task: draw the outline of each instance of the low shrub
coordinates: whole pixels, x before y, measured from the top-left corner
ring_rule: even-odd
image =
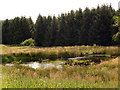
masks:
[[[20,45],[25,46],[35,46],[35,41],[31,38],[29,39],[27,39],[20,44]]]

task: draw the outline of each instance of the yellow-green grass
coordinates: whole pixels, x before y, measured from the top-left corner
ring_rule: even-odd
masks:
[[[97,65],[81,66],[75,67],[77,66],[73,66],[61,69],[54,68],[40,69],[33,69],[28,67],[18,66],[9,67],[2,65],[2,88],[117,88],[118,86],[118,58],[116,58],[109,61],[103,62]]]

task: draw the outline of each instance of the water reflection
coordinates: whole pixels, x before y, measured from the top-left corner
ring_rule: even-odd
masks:
[[[43,67],[41,68],[47,68],[51,67],[62,68],[64,63],[65,62],[61,62],[51,63],[44,63],[34,62],[30,62],[25,64],[20,64],[18,65],[27,66],[35,69]],[[5,66],[14,66],[16,64],[5,64]]]
[[[97,64],[98,64],[102,61],[104,61],[108,60],[112,58],[111,56],[99,55],[88,55],[90,56],[82,57],[69,58],[65,61],[61,60],[63,61],[59,60],[58,62],[54,61],[50,62],[49,59],[43,60],[42,59],[42,63],[38,62],[29,62],[25,64],[20,64],[18,65],[27,66],[35,69],[43,67],[41,68],[47,68],[51,67],[62,68],[64,64],[65,65],[71,65],[69,66],[74,65],[90,65],[91,62],[93,62]],[[4,64],[7,66],[14,66],[14,64]],[[76,61],[77,60],[79,61]]]

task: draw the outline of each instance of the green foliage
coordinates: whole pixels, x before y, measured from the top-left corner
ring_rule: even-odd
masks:
[[[112,40],[118,44],[120,44],[120,10],[117,10],[116,15],[113,17],[114,21],[114,27],[118,28],[117,29],[116,33],[113,35]]]
[[[119,44],[120,44],[120,32],[119,32],[114,35],[113,36],[113,40]]]
[[[35,41],[31,38],[29,39],[28,39],[24,41],[21,43],[20,44],[20,45],[25,46],[35,46]]]
[[[98,45],[94,44],[93,44],[94,47]]]
[[[118,16],[113,16],[113,19],[115,23],[114,26],[118,26]]]
[[[113,26],[116,26],[118,28],[118,32],[117,33],[113,35],[112,40],[118,44],[120,44],[120,11],[118,9],[118,15],[113,17],[114,21],[115,21],[115,25]]]

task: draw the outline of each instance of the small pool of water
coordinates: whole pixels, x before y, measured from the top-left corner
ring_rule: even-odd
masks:
[[[52,63],[46,63],[48,62],[45,63],[33,62],[29,62],[25,64],[20,64],[18,65],[27,66],[35,69],[40,68],[45,68],[43,69],[51,67],[62,68],[64,63],[65,62],[58,62],[54,63],[56,62]],[[16,64],[5,64],[5,66],[14,66]]]
[[[65,61],[61,60],[55,61],[49,61],[49,59],[44,60],[43,59],[41,63],[39,62],[28,62],[24,64],[20,64],[18,65],[27,66],[35,69],[40,68],[49,68],[50,67],[63,68],[63,66],[67,64],[68,65],[69,63],[70,67],[72,65],[90,65],[91,61],[92,62],[99,64],[101,61],[105,61],[110,59],[113,57],[108,56],[110,57],[103,55],[89,55],[91,56],[81,57],[69,58]],[[5,64],[5,66],[13,66],[16,64],[12,64],[8,63],[9,64]]]
[[[62,62],[50,63],[43,63],[35,62],[31,62],[26,64],[21,64],[19,65],[27,66],[31,67],[35,69],[38,68],[42,68],[40,67],[45,68],[54,67],[58,68],[62,68],[62,64],[65,64]]]

